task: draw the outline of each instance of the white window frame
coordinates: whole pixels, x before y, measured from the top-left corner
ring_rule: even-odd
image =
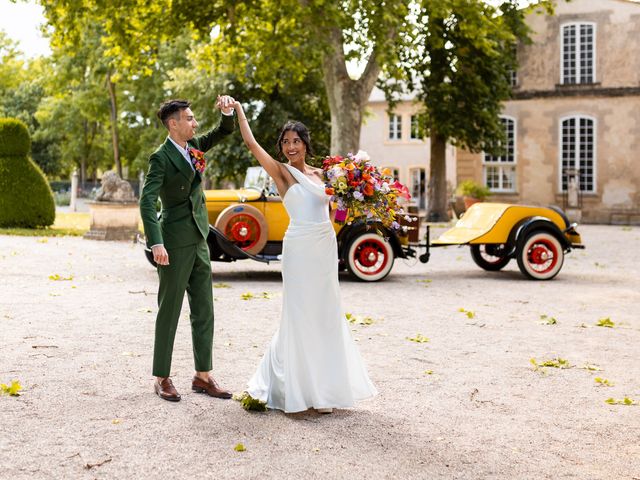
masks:
[[[387,141],[402,141],[402,115],[397,114],[393,114],[388,116],[387,133]],[[393,132],[394,136],[391,136]]]
[[[565,85],[576,85],[592,83],[596,83],[597,73],[596,67],[597,65],[596,57],[597,53],[597,24],[594,22],[577,21],[575,22],[568,22],[560,24],[560,84]],[[593,71],[591,82],[582,82],[582,78],[580,70],[580,25],[591,25],[593,29],[592,67]],[[574,84],[565,83],[564,64],[564,29],[569,26],[576,26],[576,76],[577,82]]]
[[[423,165],[412,165],[414,166],[409,166],[408,171],[409,172],[407,185],[411,195],[411,201],[416,203],[414,204],[422,209],[428,209],[428,173],[427,168]],[[421,196],[416,202],[416,196],[414,195],[413,182],[413,172],[417,171],[424,171],[424,181],[425,179],[423,196]],[[422,199],[423,206],[420,205],[420,199]]]
[[[512,188],[490,188],[491,192],[500,193],[516,193],[517,191],[517,142],[517,120],[515,117],[507,115],[500,115],[500,118],[513,122],[513,162],[505,162],[487,161],[487,157],[492,156],[483,151],[482,155],[483,177],[483,184],[487,187],[487,166],[493,167],[500,167],[507,166],[512,169],[514,173],[513,178],[513,184]],[[502,168],[499,168],[500,178],[502,180]]]
[[[558,127],[558,186],[557,190],[559,194],[565,193],[562,186],[563,164],[562,165],[563,143],[563,124],[565,120],[576,119],[576,128],[579,128],[580,119],[587,119],[593,121],[593,143],[592,147],[593,153],[593,163],[592,167],[593,171],[593,190],[579,190],[584,194],[597,194],[597,139],[598,125],[596,117],[590,115],[580,114],[573,114],[560,117]],[[579,149],[575,148],[574,168],[579,168],[580,164],[579,163]]]

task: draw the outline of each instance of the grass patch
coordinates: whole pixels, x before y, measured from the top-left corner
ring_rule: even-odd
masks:
[[[0,235],[27,236],[51,237],[66,236],[81,236],[89,230],[90,226],[90,214],[85,212],[76,212],[70,213],[56,212],[56,216],[54,224],[50,227],[30,229],[26,228],[0,228]]]

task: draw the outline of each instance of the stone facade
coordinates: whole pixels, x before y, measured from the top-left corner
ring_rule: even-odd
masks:
[[[558,2],[554,16],[531,14],[527,20],[533,31],[533,44],[518,46],[519,68],[513,99],[505,104],[503,112],[506,126],[511,126],[512,154],[494,158],[458,150],[456,173],[459,181],[470,178],[486,184],[495,190],[490,200],[541,205],[556,204],[569,209],[573,217],[584,222],[640,224],[640,3],[624,0],[573,0],[569,3]],[[572,209],[567,194],[567,178],[562,175],[569,168],[578,168],[577,178],[580,188],[578,205]]]

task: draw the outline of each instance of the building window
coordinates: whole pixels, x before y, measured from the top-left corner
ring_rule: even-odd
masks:
[[[595,23],[571,23],[562,26],[561,59],[561,84],[586,84],[595,82]]]
[[[419,209],[426,209],[426,168],[412,168],[410,171],[410,191],[411,199]]]
[[[410,139],[415,140],[422,140],[423,136],[421,132],[420,124],[418,115],[412,115],[411,118],[411,124]]]
[[[498,192],[514,192],[516,188],[515,173],[516,175],[516,124],[515,119],[504,117],[500,117],[505,130],[506,143],[504,147],[501,143],[497,146],[503,150],[500,155],[491,155],[487,153],[483,153],[483,172],[485,184],[491,191]]]
[[[562,120],[561,125],[561,188],[563,192],[567,190],[567,184],[566,171],[569,169],[578,170],[580,179],[579,186],[581,191],[588,192],[595,192],[595,122],[592,118],[581,116],[576,116]]]
[[[389,118],[389,134],[388,136],[389,140],[400,140],[402,137],[402,132],[401,115],[391,115]]]

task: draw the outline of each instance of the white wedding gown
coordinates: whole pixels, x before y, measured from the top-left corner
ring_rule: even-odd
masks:
[[[291,221],[284,238],[282,259],[283,301],[281,323],[248,386],[247,392],[253,397],[267,403],[267,407],[288,412],[298,412],[313,408],[350,408],[356,402],[376,395],[377,391],[370,379],[352,336],[341,305],[338,277],[338,263],[336,237],[329,216],[329,200],[322,185],[315,183],[294,167],[286,166],[298,182],[288,189],[283,200]]]

